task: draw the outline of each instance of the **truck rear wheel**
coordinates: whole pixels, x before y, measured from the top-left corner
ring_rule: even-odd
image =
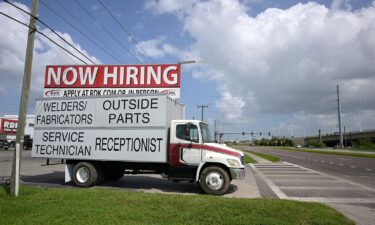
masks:
[[[96,184],[98,180],[98,171],[94,165],[90,163],[86,162],[79,162],[74,166],[73,173],[73,178],[74,182],[77,186],[84,187],[88,187],[92,186]]]
[[[204,169],[201,174],[199,182],[202,189],[208,194],[217,195],[221,195],[225,194],[228,190],[230,185],[230,178],[228,174],[223,168],[215,166],[209,166]]]

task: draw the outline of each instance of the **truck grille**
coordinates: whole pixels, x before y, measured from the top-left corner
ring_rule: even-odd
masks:
[[[245,160],[243,155],[242,157],[241,155],[240,160],[243,166],[244,164],[245,166]]]

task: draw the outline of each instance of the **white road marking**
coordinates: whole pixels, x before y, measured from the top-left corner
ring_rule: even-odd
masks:
[[[319,172],[319,171],[312,170],[305,167],[304,167],[297,165],[296,165],[297,167],[308,170],[309,171],[314,172],[319,174],[324,175],[328,177],[331,177],[337,180],[351,184],[355,186],[360,187],[363,189],[373,192],[375,192],[375,189],[369,187],[364,185],[360,184],[344,179],[331,175]]]
[[[353,159],[345,158],[339,158],[340,160],[344,160],[351,161]]]
[[[288,197],[282,190],[294,190],[292,189],[301,190],[351,190],[355,191],[362,190],[370,191],[375,193],[375,189],[347,180],[341,178],[317,171],[306,168],[295,164],[290,163],[288,164],[293,165],[296,167],[312,173],[316,175],[321,175],[324,179],[318,181],[314,179],[307,180],[285,179],[281,180],[272,178],[277,174],[272,175],[265,173],[264,174],[262,170],[258,170],[254,164],[250,164],[251,168],[261,177],[276,195],[281,199],[287,199],[301,201],[315,202],[336,203],[375,203],[375,198],[343,198],[315,197]],[[289,181],[296,182],[300,181],[307,182],[332,183],[333,185],[326,187],[314,187],[310,185],[300,186],[289,186],[277,185],[274,183],[287,182]],[[278,174],[283,176],[279,178],[287,178],[288,174]],[[336,185],[335,186],[333,182],[347,184],[345,185]],[[303,175],[302,173],[294,176],[297,178]],[[293,178],[293,175],[289,174],[290,178]],[[289,171],[278,171],[286,173]],[[333,180],[326,180],[327,177]],[[317,179],[317,176],[313,177]],[[348,188],[348,183],[350,185]]]
[[[367,171],[372,171],[372,169],[364,169]]]
[[[356,166],[351,165],[350,167],[352,168],[356,168]]]
[[[329,177],[325,177],[325,179],[299,179],[301,180],[297,179],[276,179],[273,181],[278,182],[297,182],[310,183],[314,184],[318,182],[321,184],[322,183],[338,183],[342,184],[343,182],[333,179]]]
[[[278,198],[282,199],[286,199],[288,198],[284,192],[283,192],[269,179],[261,172],[252,164],[250,162],[250,166],[266,183],[277,196]]]
[[[343,164],[338,164],[339,166],[343,166]]]
[[[331,186],[323,187],[305,186],[278,186],[282,189],[285,190],[289,189],[290,190],[354,190],[362,190],[361,188],[355,187],[343,187]]]
[[[333,162],[329,162],[329,164],[335,164]]]
[[[323,163],[326,161],[321,161]]]
[[[333,198],[315,197],[290,197],[287,199],[293,200],[311,202],[320,202],[325,203],[329,202],[332,203],[375,203],[375,198]]]

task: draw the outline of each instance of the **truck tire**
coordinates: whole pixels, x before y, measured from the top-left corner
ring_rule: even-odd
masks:
[[[98,171],[96,167],[92,164],[88,162],[79,162],[74,166],[73,173],[73,178],[74,182],[77,186],[84,187],[90,187],[94,185],[98,182]]]
[[[209,166],[204,169],[201,174],[200,177],[199,183],[204,192],[208,194],[217,195],[221,195],[225,194],[228,190],[230,185],[230,178],[227,172],[223,168],[216,166]]]

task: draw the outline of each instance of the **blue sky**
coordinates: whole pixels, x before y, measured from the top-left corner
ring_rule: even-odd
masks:
[[[183,1],[162,0],[152,1],[102,1],[105,5],[146,51],[156,63],[174,63],[185,60],[198,60],[197,64],[182,65],[181,101],[186,104],[186,118],[200,118],[199,105],[208,105],[204,117],[212,124],[215,119],[221,131],[228,132],[270,132],[275,135],[298,136],[315,134],[320,127],[326,133],[338,130],[335,100],[336,85],[341,85],[343,121],[348,130],[375,129],[375,89],[375,69],[375,11],[373,1],[336,0],[332,1],[277,1],[255,0],[237,1],[233,0]],[[73,1],[40,0],[38,16],[99,64],[121,64],[154,63],[130,39],[96,0],[80,0],[81,4],[126,47],[122,47],[106,33]],[[0,35],[0,114],[18,114],[18,109],[27,31],[21,26],[1,16],[0,21],[3,31]],[[33,114],[35,98],[41,96],[45,64],[79,64],[53,45],[37,35],[35,51],[29,114]],[[92,43],[48,8],[53,9],[81,31],[121,60],[120,63]],[[28,18],[5,2],[0,2],[0,10],[25,22]],[[28,11],[32,1],[13,1]],[[39,24],[38,29],[53,37],[52,33]],[[243,138],[241,135],[226,138]],[[137,58],[126,53],[127,49]]]

